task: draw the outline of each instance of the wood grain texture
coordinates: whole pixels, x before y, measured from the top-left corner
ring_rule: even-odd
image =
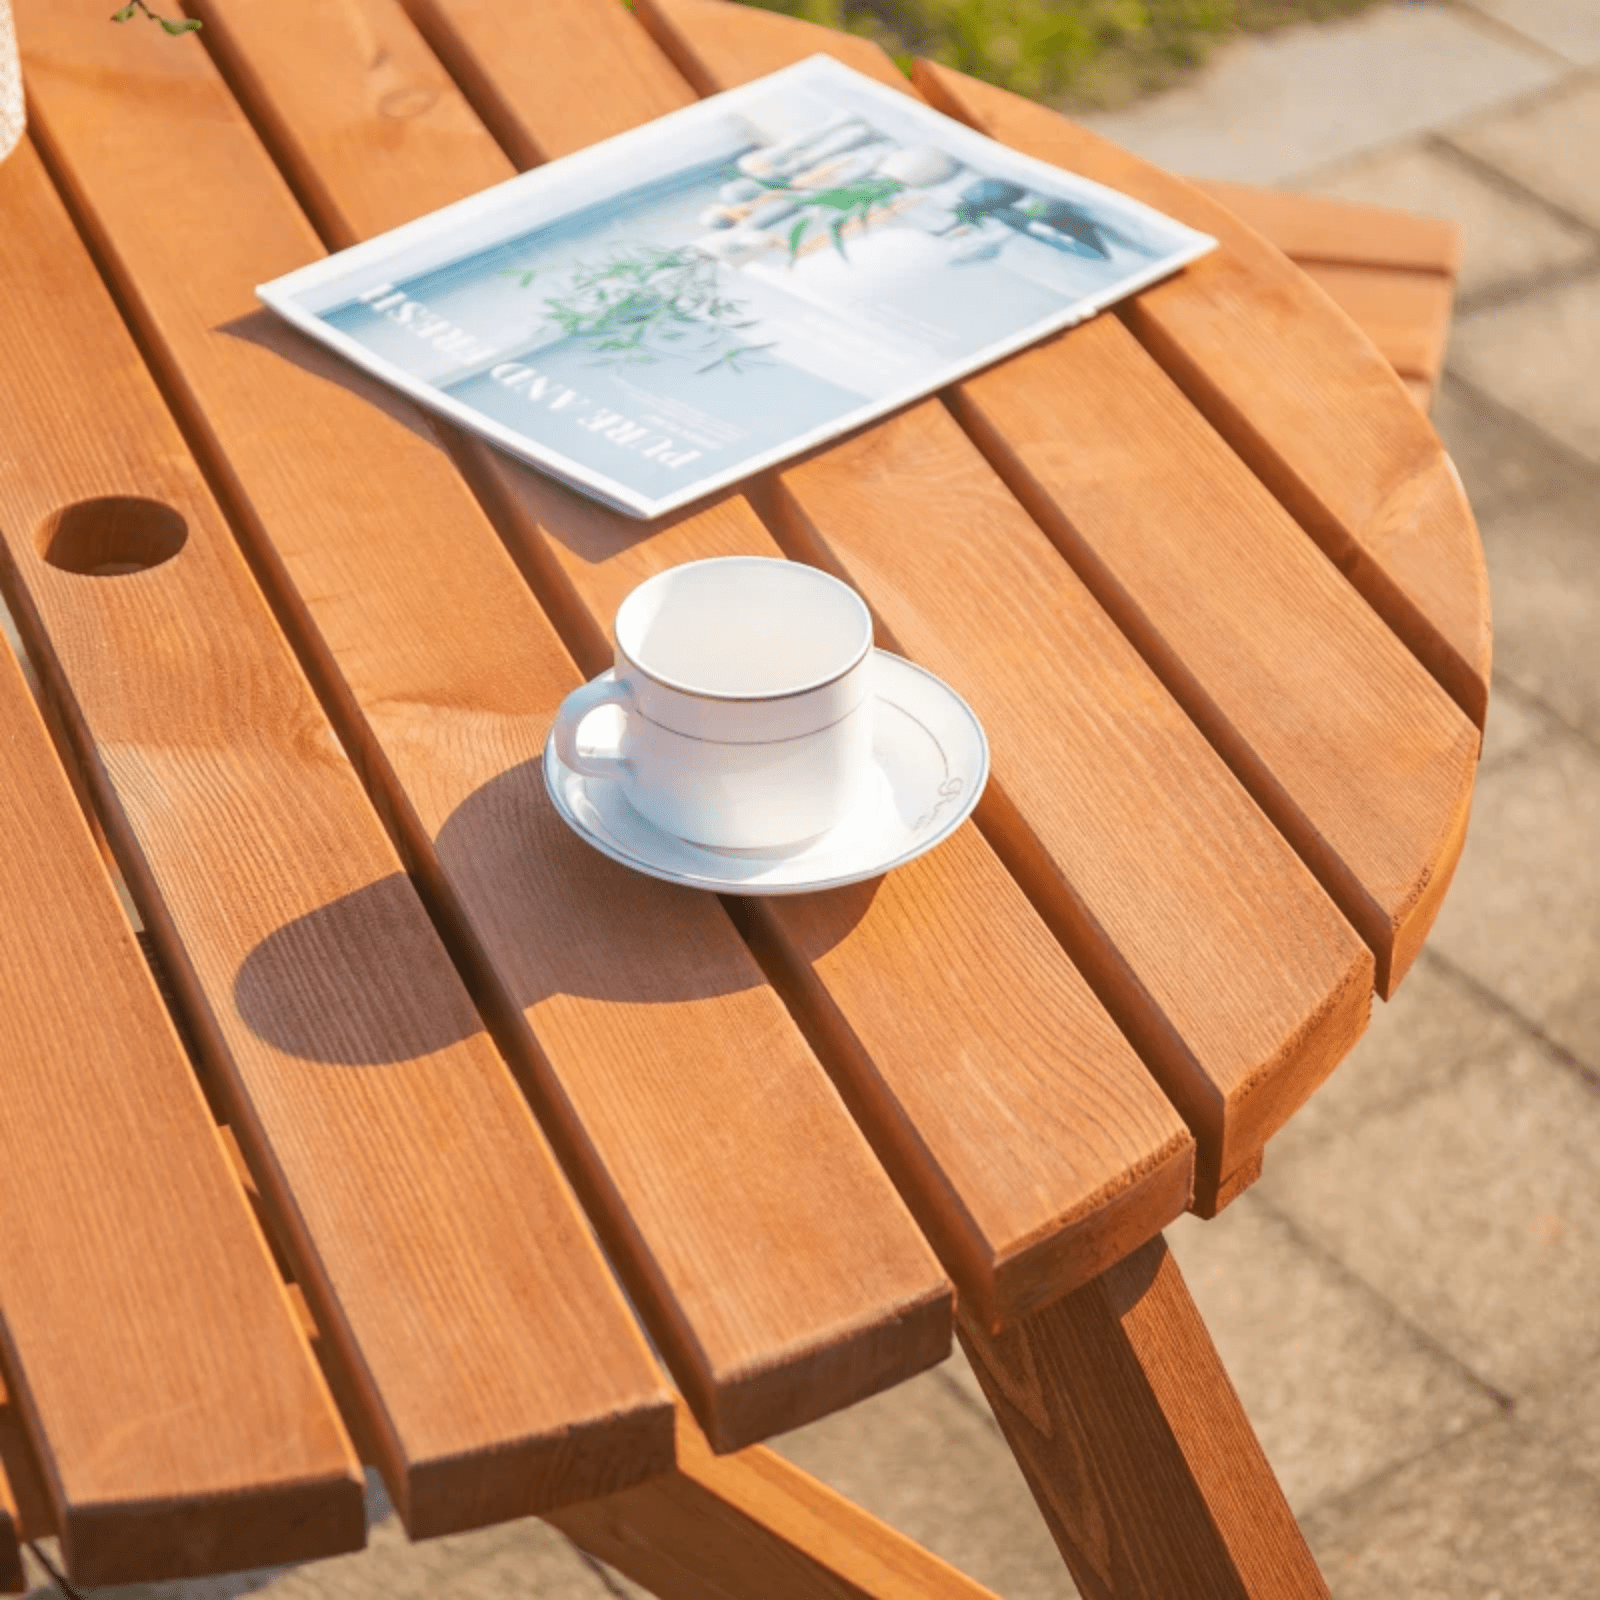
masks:
[[[1163,1240],[1153,1240],[1089,1286],[995,1338],[961,1327],[962,1342],[992,1408],[1085,1600],[1327,1600],[1328,1592]]]
[[[764,1447],[756,1447],[717,1459],[687,1417],[680,1416],[677,1471],[643,1486],[551,1515],[549,1520],[581,1547],[665,1600],[905,1600],[994,1600],[992,1593]]]
[[[696,95],[618,4],[608,11],[588,0],[541,0],[536,8],[508,5],[501,0],[403,0],[408,11],[488,125],[496,129],[511,159],[522,169],[582,149],[617,132],[614,107],[621,102],[643,108],[639,121],[691,104]],[[582,47],[570,52],[556,47],[528,49],[529,12],[541,33],[553,40],[582,40]],[[516,107],[536,104],[542,107],[537,129],[517,114]]]
[[[752,19],[737,5],[708,0],[688,13],[680,7],[635,4],[634,15],[696,92],[703,96],[764,76],[821,50],[888,87],[915,97],[917,92],[887,54],[871,40],[768,10],[759,10]],[[686,29],[684,19],[692,15],[693,21]]]
[[[1442,368],[1461,257],[1460,230],[1447,219],[1352,203],[1323,196],[1290,193],[1221,182],[1195,181],[1193,187],[1221,204],[1294,261],[1358,325],[1411,390],[1419,382],[1430,396]]]
[[[87,1583],[122,1583],[320,1556],[362,1547],[365,1537],[359,1467],[216,1138],[208,1110],[13,656],[0,649],[0,1056],[0,1215],[0,1340],[53,1502],[53,1519],[74,1574]],[[11,167],[32,168],[33,154],[24,147],[0,176],[0,207],[16,196]]]
[[[1099,318],[957,385],[949,398],[958,418],[1374,950],[1379,993],[1392,994],[1428,930],[1460,851],[1476,764],[1478,733],[1115,319]],[[903,588],[929,611],[943,594],[948,612],[970,616],[968,576],[928,582],[928,528],[941,527],[955,559],[966,562],[970,534],[950,508],[947,485],[960,469],[927,470],[959,456],[940,440],[936,407],[924,406],[862,435],[875,443],[831,452],[782,478],[815,538],[833,541],[846,568],[855,556],[906,576]],[[1011,663],[1012,764],[1031,757],[1040,805],[1025,814],[1037,834],[1041,814],[1076,830],[1083,807],[1059,790],[1052,737],[1041,735],[1031,703],[1037,696]],[[723,50],[744,26],[764,39],[769,15],[741,6],[728,19],[719,0],[646,0],[659,34],[670,27],[681,55],[698,52],[702,30]],[[1015,607],[1000,586],[986,630],[1002,634]],[[891,557],[881,507],[893,500],[903,532]],[[971,661],[954,682],[976,694],[982,668]],[[954,621],[940,616],[922,634],[939,638]],[[1193,789],[1178,780],[1171,792],[1185,810]],[[796,35],[796,49],[832,34]],[[1178,928],[1206,927],[1204,910]],[[728,88],[708,59],[700,70]],[[1038,620],[1051,644],[1050,608]],[[887,458],[868,471],[868,450]],[[987,721],[992,698],[977,701]]]
[[[1185,1205],[1193,1154],[1183,1127],[1019,890],[972,829],[956,843],[882,883],[823,896],[750,905],[740,914],[766,966],[834,1069],[845,1096],[968,1300],[999,1319],[1086,1280]],[[342,160],[365,66],[346,7],[307,6],[298,37],[316,39],[317,76],[267,45],[283,28],[282,6],[212,6],[226,53],[251,60],[254,92],[271,98],[284,164],[330,202],[320,225],[335,240],[392,225],[510,173],[490,135],[440,183],[424,120],[411,127],[404,165]],[[641,525],[571,496],[508,459],[463,441],[458,447],[591,673],[610,663],[604,623],[631,586],[672,561],[734,551],[781,555],[746,503],[736,498],[667,524]],[[493,59],[481,68],[501,108],[520,106],[530,65],[601,52],[605,41],[570,31],[574,13],[503,9]],[[407,38],[393,6],[361,8],[391,62],[409,61],[421,42]],[[540,146],[552,137],[554,94],[535,95],[508,146]],[[591,100],[613,131],[636,112],[630,90]],[[604,4],[590,9],[598,29],[616,20],[643,40],[627,14]],[[516,64],[503,85],[497,77],[500,61]],[[456,53],[482,47],[462,36]]]
[[[1323,195],[1305,194],[1213,180],[1189,179],[1190,186],[1223,206],[1296,263],[1324,262],[1373,269],[1395,269],[1456,278],[1462,265],[1460,228],[1446,218],[1358,203]]]
[[[943,409],[930,401],[780,474],[772,515],[793,550],[856,577],[893,637],[954,682],[985,717],[995,750],[995,783],[980,815],[985,827],[1201,1140],[1195,1205],[1208,1214],[1257,1167],[1260,1147],[1333,1067],[1365,1024],[1371,964],[1337,913],[1222,765]],[[1147,430],[1109,428],[1094,420],[1095,389],[1082,396],[1063,378],[1059,390],[1031,394],[1039,414],[1018,431],[1100,441],[1133,504],[1145,501]],[[703,28],[713,42],[698,70],[715,83],[743,28],[766,40],[769,14],[700,0],[643,0],[657,36],[673,36],[679,59],[697,57]],[[1324,563],[1174,391],[1166,408],[1196,442],[1188,470],[1241,475],[1280,522],[1291,552],[1322,573]],[[1136,378],[1153,364],[1116,323],[1101,319]],[[1177,505],[1172,530],[1149,518],[1153,539],[1196,537],[1191,513]],[[830,32],[778,30],[799,52],[830,45]],[[1400,658],[1403,654],[1353,595],[1347,608]],[[1040,663],[1049,663],[1053,693],[1039,694]],[[1233,567],[1200,580],[1225,589]],[[776,52],[771,41],[748,54],[767,63]],[[1046,359],[1062,361],[1065,341],[1053,342]],[[1413,664],[1416,688],[1438,694]]]
[[[934,105],[1017,149],[1122,190],[1218,238],[1223,248],[1124,305],[1119,314],[1201,411],[1480,728],[1486,711],[1491,639],[1487,578],[1476,530],[1455,469],[1398,378],[1307,283],[1288,259],[1214,200],[1051,111],[926,61],[918,66],[915,82]]]
[[[1378,993],[1393,994],[1431,927],[1463,845],[1481,737],[1475,727],[1314,546],[1115,318],[1100,318],[962,383],[951,402],[965,428],[1313,872],[1374,952]]]
[[[606,1490],[671,1464],[671,1416],[656,1369],[547,1147],[261,597],[129,334],[36,160],[21,151],[1,168],[0,295],[31,338],[11,344],[0,374],[7,449],[27,470],[0,475],[0,523],[8,600],[91,777],[102,819],[259,1183],[284,1227],[301,1281],[364,1409],[393,1498],[419,1534],[494,1520]],[[182,550],[154,568],[103,578],[60,569],[41,556],[59,509],[99,497],[136,495],[187,525]],[[79,54],[62,76],[99,86],[149,83],[120,58],[96,78],[80,51],[102,35],[96,12],[83,8],[62,22]],[[35,128],[57,122],[49,69],[34,73]],[[120,147],[126,133],[114,115],[84,124]],[[123,52],[140,36],[114,29]],[[292,461],[295,430],[279,434]]]
[[[1401,377],[1437,382],[1443,366],[1454,302],[1454,280],[1439,274],[1314,262],[1306,264],[1304,271],[1358,326]]]
[[[538,758],[557,704],[579,681],[573,665],[447,456],[415,411],[264,314],[253,313],[250,286],[318,253],[315,238],[203,52],[169,49],[154,29],[140,57],[104,31],[106,58],[155,74],[166,92],[154,101],[49,66],[50,39],[82,61],[78,27],[50,5],[22,20],[42,121],[212,465],[229,484],[239,522],[423,883],[656,1339],[719,1447],[731,1448],[822,1414],[940,1360],[949,1348],[951,1291],[943,1272],[810,1049],[716,901],[629,873],[577,841],[547,802]],[[360,85],[380,54],[383,80],[440,88],[431,112],[408,121],[387,173],[412,172],[407,154],[437,122],[462,168],[465,109],[449,121],[448,84],[417,78],[428,52],[398,9],[374,6],[210,7],[207,31],[220,48],[248,39],[262,78],[287,67],[339,127],[333,151],[368,169],[358,127],[372,104]],[[365,916],[361,896],[277,932],[256,964],[287,958]],[[145,138],[174,151],[157,173],[136,152]],[[109,149],[91,131],[112,115],[126,135]],[[231,206],[248,219],[219,234],[210,219]]]

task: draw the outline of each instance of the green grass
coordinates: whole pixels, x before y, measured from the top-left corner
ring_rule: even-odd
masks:
[[[1021,93],[1066,108],[1109,107],[1173,84],[1201,64],[1216,46],[1243,32],[1261,31],[1299,20],[1328,18],[1365,9],[1375,0],[747,0],[764,7],[873,38],[906,66],[914,56],[926,56]]]

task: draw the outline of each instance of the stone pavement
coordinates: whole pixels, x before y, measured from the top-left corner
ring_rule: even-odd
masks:
[[[1495,600],[1496,670],[1490,725],[1468,850],[1435,934],[1407,984],[1333,1080],[1270,1149],[1263,1181],[1212,1224],[1185,1219],[1168,1236],[1338,1600],[1588,1600],[1600,1591],[1600,0],[1474,0],[1474,4],[1386,4],[1354,20],[1235,44],[1193,84],[1095,123],[1106,133],[1182,172],[1279,184],[1451,215],[1465,231],[1466,263],[1450,364],[1435,415],[1480,517]],[[778,1443],[781,1450],[1012,1600],[1074,1594],[971,1377],[958,1362]],[[411,1548],[374,1485],[369,1551],[285,1573],[96,1591],[125,1600],[398,1600],[405,1598],[588,1600],[639,1594],[535,1521]]]

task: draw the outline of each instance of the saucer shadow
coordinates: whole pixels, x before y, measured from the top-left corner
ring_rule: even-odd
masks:
[[[434,843],[445,899],[470,930],[467,941],[488,954],[499,991],[523,1012],[558,997],[628,1007],[681,1006],[761,986],[766,979],[739,933],[749,928],[755,902],[685,889],[644,876],[607,859],[572,833],[548,801],[540,761],[522,762],[480,787],[449,816]],[[233,986],[237,1013],[258,1037],[289,1055],[330,1064],[377,1065],[408,1060],[446,1048],[484,1029],[464,990],[441,970],[446,958],[411,879],[397,872],[290,922],[261,941],[244,960]],[[790,900],[776,915],[802,960],[814,960],[847,937],[869,908],[881,879]]]

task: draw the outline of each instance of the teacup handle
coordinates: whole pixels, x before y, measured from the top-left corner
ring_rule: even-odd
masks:
[[[609,779],[622,778],[632,771],[628,758],[613,754],[587,753],[579,749],[577,739],[581,726],[591,713],[607,705],[631,706],[634,697],[629,684],[613,679],[598,679],[581,686],[566,697],[558,710],[553,729],[556,751],[568,769],[583,775]]]

